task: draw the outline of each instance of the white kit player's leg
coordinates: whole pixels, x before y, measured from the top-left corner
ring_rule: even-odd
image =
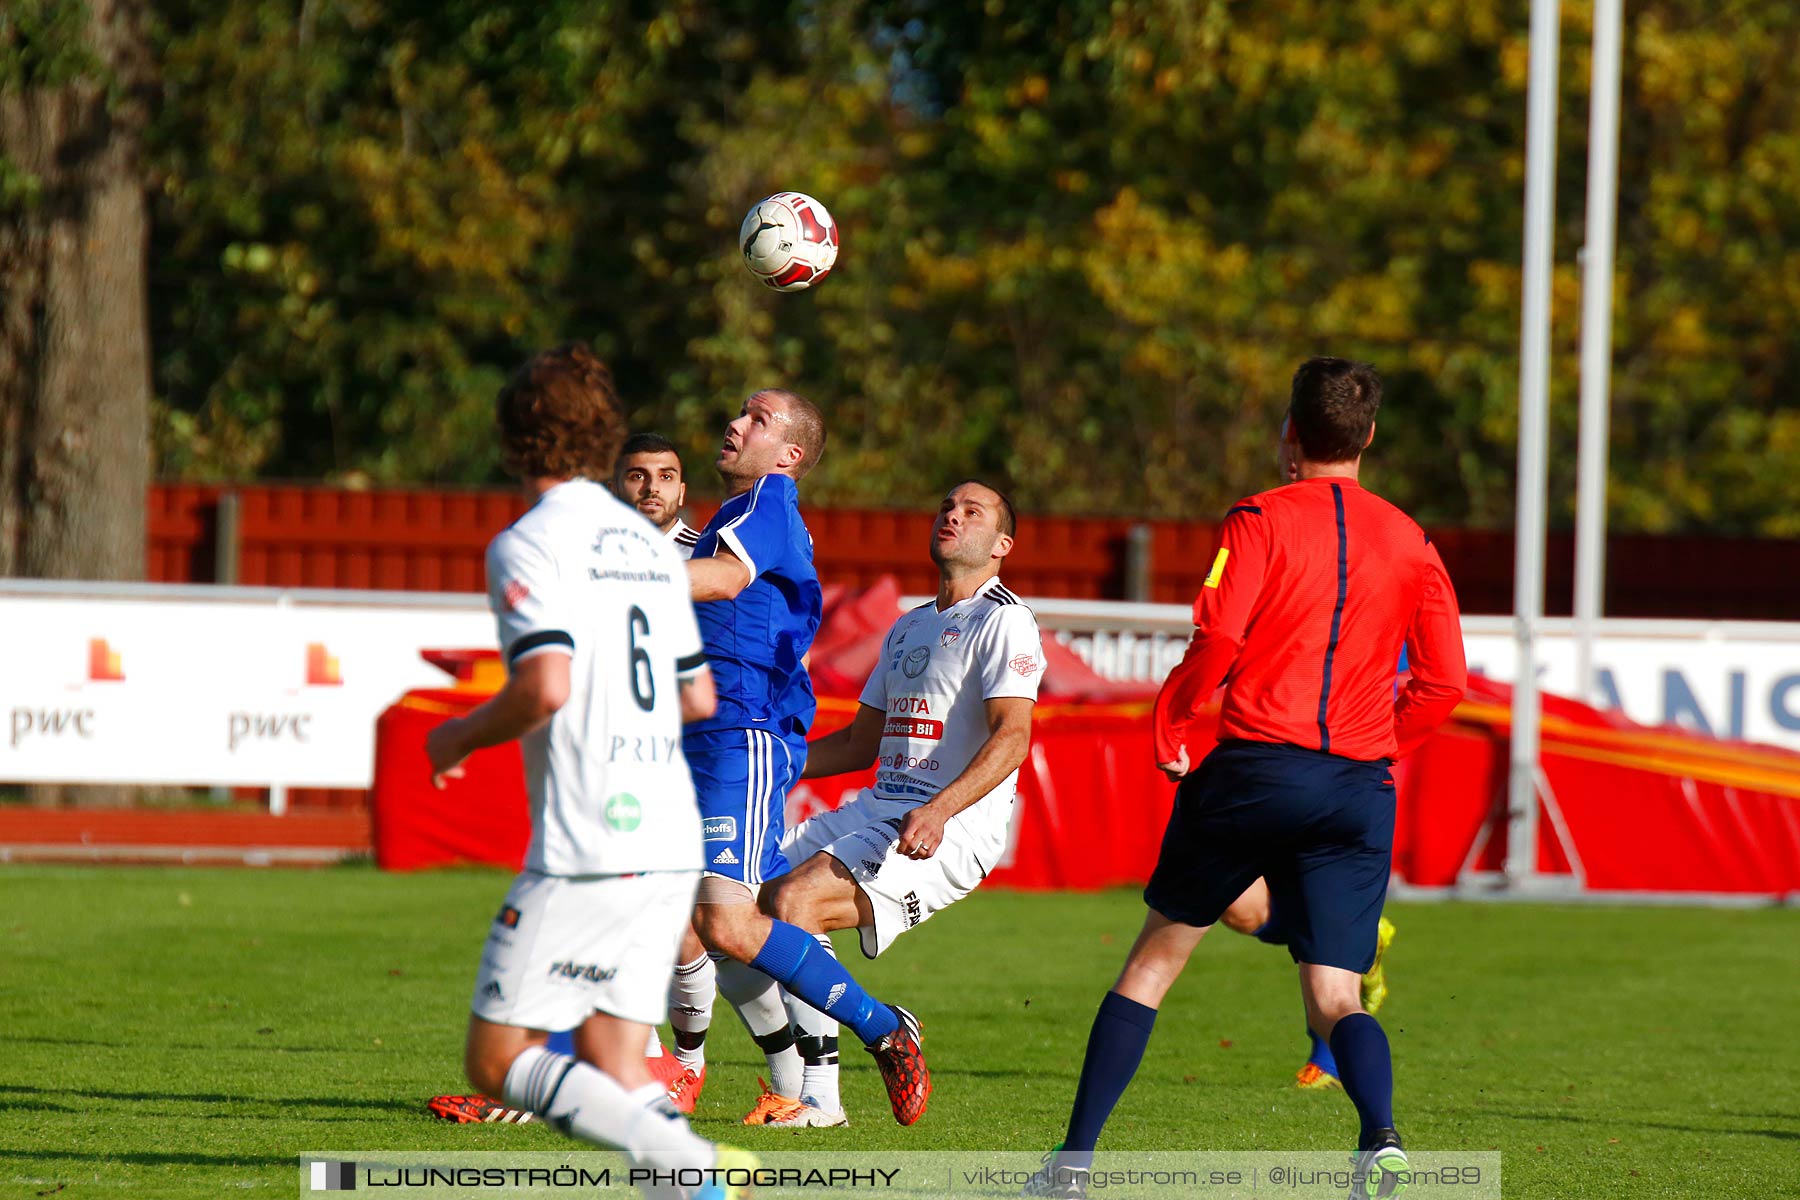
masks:
[[[669,1003],[671,1024],[675,1034],[674,1056],[683,1068],[698,1075],[705,1070],[705,1038],[710,1026],[717,989],[715,965],[711,957],[703,951],[691,961],[679,964],[672,976]]]
[[[839,1023],[833,1018],[783,992],[804,1066],[800,1097],[814,1111],[778,1124],[796,1123],[801,1120],[810,1125],[831,1125],[846,1124],[839,1092]],[[828,934],[814,934],[819,947],[835,958],[836,953]]]
[[[635,1165],[662,1170],[704,1169],[713,1165],[716,1151],[713,1145],[692,1132],[685,1120],[670,1107],[663,1086],[653,1083],[629,1092],[598,1068],[534,1045],[519,1054],[506,1075],[503,1095],[509,1103],[540,1114],[551,1126],[576,1139],[624,1150]]]
[[[718,993],[732,1006],[765,1056],[769,1073],[768,1090],[778,1096],[794,1098],[799,1096],[803,1078],[803,1062],[795,1046],[793,1031],[776,982],[762,972],[728,957],[714,955]]]
[[[839,1022],[784,991],[784,997],[804,1067],[801,1096],[806,1108],[791,1117],[771,1123],[780,1125],[833,1126],[849,1124],[842,1105],[839,1083]],[[792,863],[803,864],[844,832],[873,820],[866,798],[813,817],[790,831],[782,846]],[[819,946],[835,959],[837,954],[828,934],[814,931],[813,935]]]

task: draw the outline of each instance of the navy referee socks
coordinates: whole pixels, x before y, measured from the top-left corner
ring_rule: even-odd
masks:
[[[1366,1013],[1357,1012],[1340,1019],[1331,1032],[1330,1046],[1340,1068],[1339,1077],[1344,1089],[1355,1106],[1361,1122],[1359,1148],[1367,1148],[1376,1132],[1394,1127],[1392,1108],[1393,1077],[1389,1042],[1378,1020]]]
[[[1103,1126],[1139,1067],[1156,1019],[1157,1010],[1109,990],[1101,1003],[1091,1029],[1063,1150],[1091,1155]],[[1070,1165],[1085,1165],[1071,1157]]]

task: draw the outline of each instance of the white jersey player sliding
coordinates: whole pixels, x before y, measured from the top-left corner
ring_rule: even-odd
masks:
[[[496,695],[467,714],[433,728],[425,746],[435,784],[456,776],[473,750],[519,739],[533,824],[525,864],[490,927],[474,992],[464,1060],[474,1086],[540,1116],[565,1135],[625,1150],[634,1166],[666,1174],[670,1194],[734,1196],[753,1179],[755,1159],[708,1143],[691,1131],[644,1066],[645,1036],[664,1016],[670,972],[692,910],[702,864],[699,814],[681,745],[681,724],[711,715],[715,701],[681,558],[669,541],[594,480],[606,478],[624,435],[623,411],[606,367],[580,344],[533,357],[501,390],[497,407],[504,460],[536,502],[488,547],[488,585],[509,679]],[[546,1031],[573,1028],[576,1057],[550,1051]]]
[[[760,902],[771,915],[819,935],[857,927],[865,956],[875,958],[901,935],[974,890],[1003,854],[1013,813],[1017,773],[1030,745],[1031,715],[1045,663],[1039,631],[1033,613],[1000,583],[998,570],[1013,547],[1017,519],[1005,495],[979,481],[965,481],[946,495],[932,525],[930,553],[941,574],[938,598],[900,617],[889,633],[851,725],[812,743],[802,777],[831,776],[879,765],[874,785],[840,808],[814,817],[790,832],[783,849],[797,869],[764,885]],[[798,1002],[790,1005],[806,1061],[802,1111],[774,1125],[826,1126],[847,1124],[838,1093],[835,1021]]]

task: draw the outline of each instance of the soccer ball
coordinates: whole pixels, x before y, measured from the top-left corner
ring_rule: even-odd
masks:
[[[770,288],[784,292],[804,290],[821,282],[831,271],[838,254],[838,229],[831,215],[818,200],[799,192],[780,192],[754,204],[740,227],[739,244],[749,271]]]

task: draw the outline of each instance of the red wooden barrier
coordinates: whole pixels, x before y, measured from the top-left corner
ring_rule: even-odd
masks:
[[[483,551],[488,539],[525,509],[523,497],[506,490],[345,490],[314,486],[165,484],[152,487],[148,509],[149,578],[159,582],[218,582],[221,495],[236,496],[237,583],[248,585],[399,590],[479,591],[483,586]],[[1626,535],[1609,539],[1607,615],[1791,620],[1800,612],[1800,542],[1755,539]],[[1150,530],[1150,600],[1190,603],[1210,564],[1216,529],[1211,522],[1027,515],[1006,576],[1022,596],[1125,599],[1130,531],[1139,524]],[[936,577],[926,555],[930,514],[918,511],[807,508],[823,580],[861,589],[892,573],[907,593],[932,591]],[[1511,612],[1513,541],[1510,531],[1452,530],[1432,531],[1467,613]],[[1551,615],[1567,614],[1572,587],[1573,538],[1556,533],[1549,543],[1547,597]],[[702,522],[716,507],[711,501],[691,504],[690,522]]]

